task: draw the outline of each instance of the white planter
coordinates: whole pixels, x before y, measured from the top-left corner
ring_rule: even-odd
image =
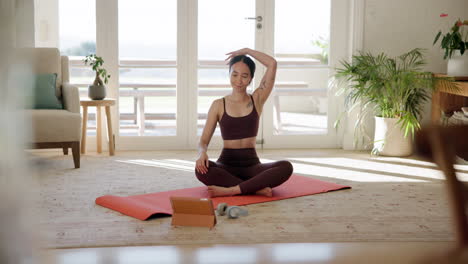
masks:
[[[452,76],[468,76],[468,50],[462,55],[461,56],[460,51],[456,50],[453,54],[452,58],[449,59],[447,65],[447,75]]]
[[[374,151],[379,155],[388,156],[408,156],[412,154],[412,137],[410,133],[405,139],[403,129],[401,129],[401,124],[396,122],[400,119],[396,118],[389,118],[375,117]]]

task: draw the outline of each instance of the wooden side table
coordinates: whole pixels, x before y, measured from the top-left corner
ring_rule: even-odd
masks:
[[[88,106],[95,106],[97,110],[96,115],[96,121],[97,127],[96,131],[97,145],[97,152],[102,154],[102,147],[101,122],[101,106],[105,107],[107,123],[107,128],[109,144],[109,155],[113,156],[115,154],[113,133],[112,130],[111,116],[110,107],[114,105],[116,100],[111,98],[107,98],[102,100],[80,99],[80,104],[83,108],[83,118],[82,131],[81,152],[83,155],[86,151],[86,134],[87,130],[88,110]]]
[[[431,121],[436,124],[440,122],[441,110],[450,111],[458,110],[462,107],[468,105],[468,77],[455,77],[455,81],[457,82],[459,89],[458,91],[453,91],[447,90],[442,87],[439,87],[440,83],[437,83],[437,90],[432,94],[431,117]],[[435,74],[438,76],[447,76],[445,75]]]

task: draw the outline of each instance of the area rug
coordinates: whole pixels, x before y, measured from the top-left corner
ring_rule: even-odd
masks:
[[[115,211],[95,204],[96,197],[111,194],[121,197],[203,186],[195,177],[193,169],[197,153],[193,151],[173,151],[117,152],[116,156],[98,155],[92,153],[82,156],[80,169],[74,169],[72,160],[59,151],[38,155],[41,165],[37,170],[39,187],[35,206],[41,213],[36,220],[46,248],[166,245],[264,243],[355,242],[454,241],[449,205],[441,175],[434,165],[418,164],[412,159],[370,159],[368,153],[325,150],[273,150],[259,152],[260,157],[267,161],[288,158],[293,164],[295,173],[302,176],[352,187],[352,190],[337,191],[270,202],[247,205],[250,215],[236,219],[218,217],[216,226],[212,230],[200,227],[172,227],[170,217],[146,221],[125,216]],[[217,157],[215,151],[209,157]],[[460,176],[467,177],[466,170]]]

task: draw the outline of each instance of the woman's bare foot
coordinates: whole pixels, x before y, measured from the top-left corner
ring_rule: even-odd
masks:
[[[272,189],[270,187],[266,187],[256,192],[256,194],[261,195],[268,197],[272,197]]]
[[[230,187],[224,187],[212,185],[213,186],[208,186],[208,193],[210,197],[229,196],[240,194],[240,189],[238,186]]]

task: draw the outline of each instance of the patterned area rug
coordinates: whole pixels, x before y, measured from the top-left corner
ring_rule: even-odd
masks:
[[[218,222],[214,229],[194,227],[171,227],[169,217],[141,221],[94,204],[95,198],[107,194],[125,196],[202,186],[194,176],[193,169],[196,153],[188,151],[121,152],[114,156],[88,154],[82,157],[80,169],[73,169],[71,156],[62,156],[59,152],[34,152],[32,156],[38,170],[39,194],[37,205],[41,212],[40,225],[47,247],[53,248],[187,244],[306,242],[400,241],[453,241],[454,237],[451,228],[450,213],[441,174],[433,164],[411,159],[372,157],[362,152],[348,152],[340,150],[303,150],[279,151],[258,151],[263,162],[282,159],[291,160],[297,174],[322,180],[352,186],[352,190],[345,190],[247,206],[250,215],[236,219],[218,218]],[[468,166],[459,166],[462,177],[468,179]],[[209,157],[215,157],[220,153],[214,150]]]

